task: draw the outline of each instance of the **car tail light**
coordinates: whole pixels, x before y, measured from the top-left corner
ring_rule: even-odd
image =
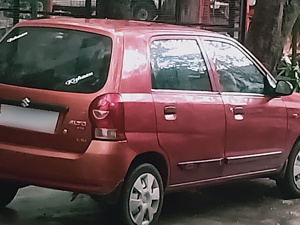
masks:
[[[95,139],[116,140],[126,140],[125,134],[124,121],[124,108],[123,103],[119,94],[106,94],[96,98],[91,104],[89,112],[90,119],[93,127],[94,137]]]

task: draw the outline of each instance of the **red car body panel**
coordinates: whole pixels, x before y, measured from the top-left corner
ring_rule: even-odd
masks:
[[[37,89],[0,84],[0,102],[29,98],[33,102],[58,106],[61,110],[54,133],[50,134],[3,126],[0,126],[0,179],[7,179],[22,183],[73,191],[77,192],[106,194],[114,191],[117,186],[123,182],[131,165],[141,156],[154,153],[160,156],[165,165],[166,190],[168,190],[200,184],[214,183],[230,179],[274,174],[282,169],[292,147],[299,137],[300,129],[298,122],[300,113],[299,94],[283,97],[272,98],[252,95],[222,94],[217,75],[208,56],[203,53],[211,83],[212,91],[154,90],[151,83],[150,42],[162,38],[179,38],[196,39],[202,49],[199,37],[217,37],[232,40],[224,36],[200,30],[169,25],[144,22],[85,19],[58,18],[28,21],[20,23],[15,27],[41,27],[69,29],[104,35],[111,38],[113,44],[107,81],[99,91],[91,93],[72,93]],[[93,101],[99,97],[109,94],[119,94],[124,112],[125,140],[97,140],[93,135],[94,126],[91,121],[89,110]],[[256,59],[249,53],[249,58]]]
[[[276,167],[284,162],[283,153],[286,151],[285,146],[287,131],[287,113],[285,105],[281,98],[258,97],[246,96],[229,95],[227,96],[222,96],[225,106],[227,126],[226,135],[226,143],[225,154],[229,164],[225,169],[223,175],[230,175],[238,173],[245,173],[251,171],[267,170]],[[247,166],[240,166],[247,164]]]
[[[300,123],[299,124],[300,114],[300,110],[298,105],[299,103],[298,98],[299,100],[300,94],[298,93],[294,93],[291,95],[282,97],[283,100],[287,108],[288,129],[287,131],[286,148],[285,146],[286,151],[285,153],[286,157],[289,153],[289,150],[292,148],[298,138],[299,141]]]
[[[124,142],[98,142],[92,141],[89,146],[87,151],[83,154],[63,152],[53,152],[52,150],[30,147],[15,146],[4,144],[0,144],[0,157],[7,160],[1,160],[0,171],[1,179],[16,180],[24,185],[28,184],[59,189],[85,193],[100,193],[104,194],[112,192],[124,178],[128,169],[128,166],[136,155],[134,151],[128,147],[128,143]]]
[[[225,124],[224,107],[221,98],[218,94],[208,94],[190,93],[154,91],[153,96],[157,121],[157,132],[159,145],[170,157],[170,169],[172,172],[170,176],[170,184],[175,185],[184,182],[189,182],[202,179],[206,179],[221,176],[222,168],[220,162],[224,157],[225,135]],[[176,111],[175,115],[177,119],[172,121],[166,120],[167,114],[164,113],[165,109],[170,106],[175,107]],[[205,165],[205,161],[207,161],[207,165]],[[200,162],[204,164],[200,166]],[[214,126],[211,121],[214,121]]]

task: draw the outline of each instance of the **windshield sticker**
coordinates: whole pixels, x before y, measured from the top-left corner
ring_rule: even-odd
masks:
[[[94,75],[94,74],[95,73],[91,72],[89,73],[88,73],[84,75],[80,76],[80,74],[78,77],[74,78],[71,79],[66,81],[65,84],[65,85],[69,85],[68,86],[73,84],[77,84],[78,82]]]
[[[10,43],[25,36],[28,35],[28,32],[25,32],[25,33],[18,35],[8,39],[7,42],[8,43]]]

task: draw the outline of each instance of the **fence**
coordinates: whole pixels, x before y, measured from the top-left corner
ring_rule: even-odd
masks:
[[[54,14],[67,15],[77,17],[99,17],[101,18],[110,17],[118,19],[124,19],[147,20],[199,27],[216,31],[227,33],[241,41],[244,39],[246,21],[245,20],[246,4],[247,0],[113,0],[24,0],[0,0],[0,36],[1,30],[6,29],[16,23],[20,20],[41,17],[51,13]]]
[[[21,20],[34,19],[42,16],[48,14],[46,13],[50,11],[49,4],[49,0],[37,0],[39,1],[33,0],[0,0],[0,35],[2,34],[8,29],[12,26],[17,23]]]

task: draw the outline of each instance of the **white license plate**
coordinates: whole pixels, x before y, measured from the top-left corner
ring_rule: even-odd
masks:
[[[41,132],[54,134],[56,126],[58,120],[59,112],[43,110],[14,106],[5,104],[1,104],[0,109],[0,125],[11,127],[24,129]]]

